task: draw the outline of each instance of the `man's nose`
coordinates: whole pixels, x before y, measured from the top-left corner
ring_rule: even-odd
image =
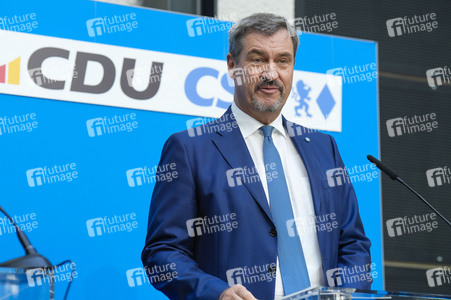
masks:
[[[261,75],[262,78],[265,79],[269,81],[272,81],[278,78],[278,74],[276,64],[272,62],[266,64],[264,69]]]

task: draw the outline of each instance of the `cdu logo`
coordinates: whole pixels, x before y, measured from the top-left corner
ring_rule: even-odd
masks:
[[[90,219],[86,221],[86,223],[88,234],[91,237],[101,236],[105,230],[104,229],[104,220],[101,218],[93,218],[95,219]]]
[[[145,179],[144,172],[143,168],[134,168],[136,169],[131,169],[126,171],[126,174],[129,187],[141,186],[142,185],[145,183]]]
[[[95,118],[93,119],[87,120],[86,123],[88,134],[90,137],[94,137],[102,135],[102,129],[104,129],[104,120],[101,118]]]
[[[243,268],[234,268],[236,269],[231,269],[226,271],[227,280],[230,287],[236,284],[241,284],[241,285],[245,283],[244,271]]]
[[[105,32],[104,27],[104,20],[101,18],[93,18],[95,19],[91,19],[87,20],[86,24],[88,32],[88,35],[91,37],[99,36],[102,35],[102,29],[104,33]]]
[[[141,286],[142,285],[145,283],[147,279],[144,268],[137,268],[133,269],[130,269],[126,271],[127,280],[129,287]]]
[[[400,236],[403,234],[404,228],[404,220],[401,218],[393,218],[395,219],[390,219],[386,221],[387,231],[389,236],[392,237]]]
[[[404,120],[401,118],[393,118],[395,119],[390,119],[386,121],[386,123],[388,134],[390,137],[394,137],[402,135],[404,130]]]
[[[15,59],[6,64],[0,66],[0,83],[4,83],[18,85],[20,84],[20,64],[21,58],[19,57]]]
[[[339,286],[343,285],[344,281],[344,276],[343,269],[341,268],[334,268],[336,269],[331,269],[326,272],[326,273],[328,284],[331,287]]]
[[[201,236],[204,225],[204,220],[201,218],[193,218],[195,219],[190,219],[186,221],[186,223],[188,234],[191,237]]]
[[[28,184],[30,187],[34,187],[43,185],[45,183],[45,179],[44,172],[43,168],[34,168],[36,169],[31,169],[26,171],[26,173]]]
[[[347,173],[344,168],[336,168],[334,169],[330,169],[326,171],[326,175],[328,183],[330,187],[340,186],[350,181],[349,180]]]

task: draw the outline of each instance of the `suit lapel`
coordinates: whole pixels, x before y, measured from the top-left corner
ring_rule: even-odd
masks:
[[[231,131],[218,131],[213,135],[212,140],[224,158],[233,169],[238,168],[244,168],[244,167],[256,169],[251,156],[237,124],[234,124]],[[272,218],[269,206],[261,183],[260,181],[256,183],[251,183],[245,182],[244,185],[271,221],[272,223]],[[222,128],[221,123],[231,123],[236,122],[232,114],[230,106],[225,114],[217,122],[218,128]]]

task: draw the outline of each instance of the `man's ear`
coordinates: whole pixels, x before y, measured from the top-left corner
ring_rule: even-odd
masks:
[[[226,59],[227,57],[227,64],[229,75],[232,79],[235,79],[234,69],[236,68],[236,64],[232,57],[233,56],[229,53],[228,52]]]

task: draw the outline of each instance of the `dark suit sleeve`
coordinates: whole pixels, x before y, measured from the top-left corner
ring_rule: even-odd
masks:
[[[195,260],[195,237],[190,237],[187,231],[187,220],[198,217],[197,213],[196,186],[195,177],[191,168],[188,154],[180,137],[176,134],[171,136],[164,145],[159,167],[163,170],[165,165],[174,163],[178,177],[171,181],[162,181],[156,182],[151,201],[149,214],[148,229],[145,245],[141,256],[143,264],[149,274],[149,280],[155,288],[161,291],[171,299],[218,299],[221,293],[229,287],[226,282],[201,270]],[[155,267],[162,269],[171,264],[175,267],[176,277],[171,280],[158,280],[155,276]]]
[[[338,263],[338,267],[346,270],[349,277],[358,275],[360,279],[351,283],[347,282],[342,287],[350,287],[364,289],[371,289],[372,279],[370,275],[371,271],[371,263],[370,250],[371,244],[370,240],[366,237],[361,219],[359,213],[357,200],[355,192],[351,182],[343,185],[342,194],[338,195],[343,204],[342,206],[340,222],[341,226],[339,236]],[[338,151],[338,148],[334,139],[330,137],[334,153],[335,165],[341,168],[345,167]],[[365,281],[363,275],[367,279]]]

